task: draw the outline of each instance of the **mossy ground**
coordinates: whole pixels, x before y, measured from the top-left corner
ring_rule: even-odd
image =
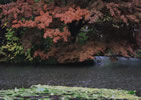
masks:
[[[137,96],[136,96],[134,91],[117,90],[109,89],[101,89],[91,88],[73,87],[56,86],[40,85],[35,85],[30,88],[27,89],[23,88],[18,89],[2,90],[0,92],[0,100],[124,100],[141,100],[141,98]]]

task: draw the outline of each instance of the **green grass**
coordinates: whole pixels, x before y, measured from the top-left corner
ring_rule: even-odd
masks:
[[[115,99],[121,100],[125,99],[130,100],[141,100],[141,98],[137,96],[136,96],[134,91],[117,90],[109,89],[101,89],[91,88],[73,87],[55,86],[39,85],[35,85],[30,88],[26,89],[25,88],[6,90],[1,90],[0,93],[0,100],[2,99],[5,100],[55,100],[77,100],[103,100],[108,99],[117,100]]]

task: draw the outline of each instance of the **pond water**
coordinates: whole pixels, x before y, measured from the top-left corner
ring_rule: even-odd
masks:
[[[46,65],[15,65],[1,64],[0,67],[0,89],[6,89],[18,87],[18,88],[25,87],[29,87],[32,85],[42,84],[47,85],[52,85],[71,86],[76,86],[89,87],[100,88],[121,89],[132,90],[136,90],[139,96],[140,94],[141,96],[141,59],[136,58],[132,58],[128,59],[127,58],[119,57],[119,61],[113,62],[107,57],[96,57],[96,61],[95,59],[96,64],[94,65],[67,65],[60,65],[56,66]]]

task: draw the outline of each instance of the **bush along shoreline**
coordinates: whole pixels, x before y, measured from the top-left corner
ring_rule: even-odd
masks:
[[[0,90],[0,99],[3,100],[37,100],[140,100],[141,98],[135,95],[135,91],[116,90],[114,89],[103,89],[89,88],[75,87],[57,86],[39,85],[34,85],[30,87],[32,88],[26,88],[28,89],[23,88],[17,89],[18,88],[6,90]]]
[[[141,0],[117,0],[119,1],[112,0],[108,1],[104,0],[70,0],[33,0],[2,0],[0,3],[0,62],[21,63],[23,62],[28,63],[32,63],[36,62],[40,63],[44,62],[59,63],[63,64],[68,63],[82,62],[90,59],[94,59],[94,56],[112,56],[114,55],[128,57],[140,57],[141,55],[139,48],[141,48],[141,11]]]

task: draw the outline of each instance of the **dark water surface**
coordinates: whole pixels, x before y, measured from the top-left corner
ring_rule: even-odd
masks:
[[[122,89],[131,90],[136,90],[139,95],[141,95],[141,59],[133,58],[128,59],[124,58],[118,58],[120,59],[116,62],[111,62],[108,57],[97,57],[96,61],[97,65],[86,65],[82,66],[74,65],[75,66],[69,65],[55,66],[47,65],[42,66],[36,65],[32,66],[24,65],[0,65],[0,89],[6,89],[18,87],[29,87],[32,85],[42,84],[49,85],[73,86],[91,87],[98,88]]]

